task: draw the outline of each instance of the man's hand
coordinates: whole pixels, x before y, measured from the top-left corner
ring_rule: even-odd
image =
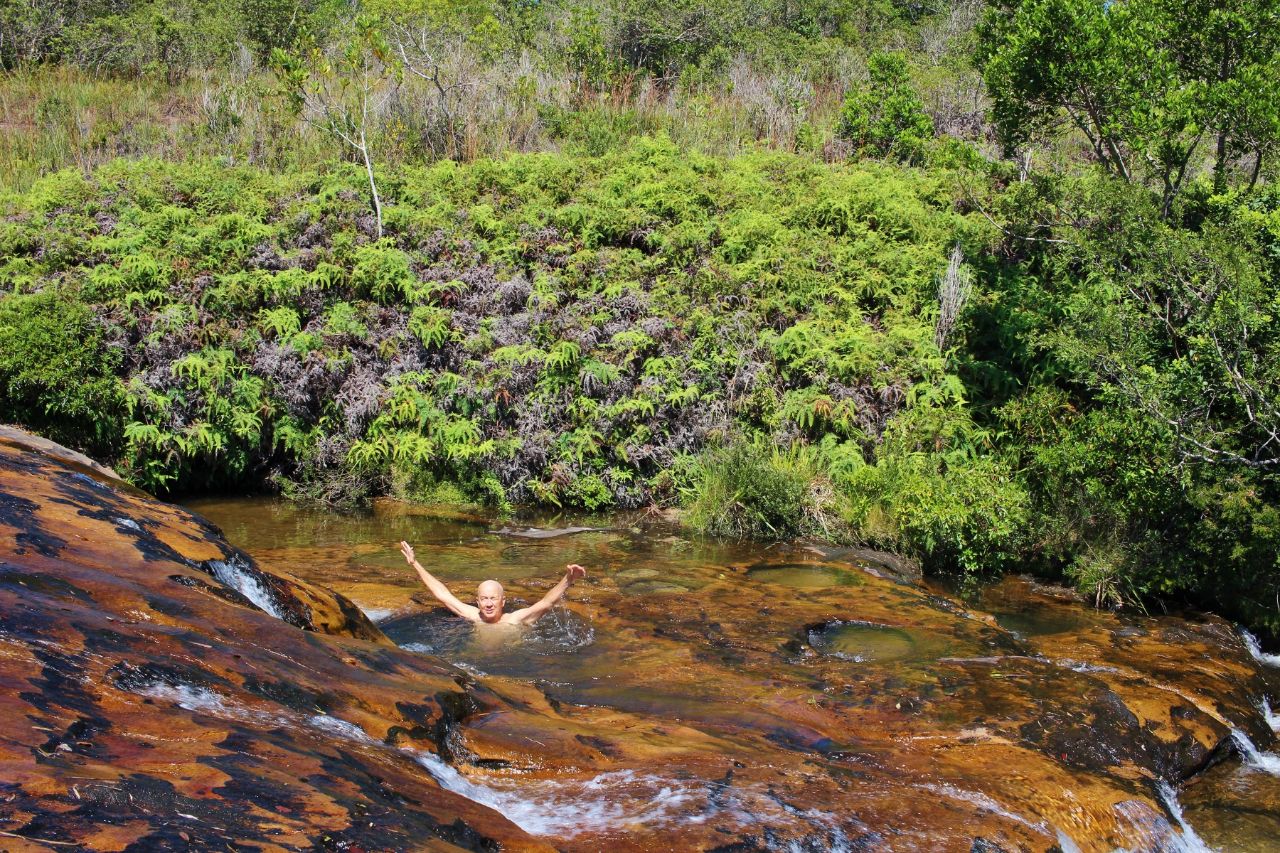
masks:
[[[567,575],[570,582],[580,578],[585,578],[586,574],[585,568],[577,564],[569,564],[567,567]]]
[[[413,547],[403,540],[400,543],[400,548],[402,553],[405,557],[408,564],[412,566],[415,561],[415,553]]]

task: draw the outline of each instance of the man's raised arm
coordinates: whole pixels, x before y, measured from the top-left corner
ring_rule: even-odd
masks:
[[[415,570],[432,595],[458,616],[474,621],[479,621],[479,612],[476,607],[464,603],[451,593],[446,586],[427,571],[416,559],[413,548],[405,541],[400,541],[400,548],[407,561]]]
[[[540,600],[529,607],[514,611],[510,615],[510,621],[526,624],[531,624],[548,611],[564,594],[575,579],[585,577],[586,571],[582,566],[575,564],[569,564],[565,576]]]

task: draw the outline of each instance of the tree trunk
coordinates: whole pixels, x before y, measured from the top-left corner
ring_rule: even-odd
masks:
[[[363,123],[360,130],[360,149],[370,185],[376,221],[376,228],[377,238],[381,239],[383,235],[383,220],[380,199],[376,184],[372,163],[368,151],[368,146]]]

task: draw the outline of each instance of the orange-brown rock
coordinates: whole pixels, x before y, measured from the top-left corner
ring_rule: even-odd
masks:
[[[345,599],[299,581],[270,581],[271,595],[289,621],[271,616],[210,574],[211,560],[256,569],[198,516],[125,488],[110,478],[8,438],[0,441],[0,763],[0,848],[9,849],[27,837],[40,849],[59,844],[98,850],[248,847],[256,849],[476,849],[496,845],[516,850],[547,847],[490,809],[441,788],[406,749],[435,753],[443,733],[470,704],[463,674],[442,663],[396,649]],[[297,626],[349,631],[353,637],[312,633]]]

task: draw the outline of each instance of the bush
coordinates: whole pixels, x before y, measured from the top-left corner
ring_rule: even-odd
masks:
[[[84,449],[92,455],[110,459],[117,454],[124,407],[123,387],[114,374],[121,361],[119,350],[107,346],[101,329],[90,308],[51,289],[37,293],[0,296],[0,409],[5,420],[12,420],[68,446]]]
[[[851,90],[846,97],[841,113],[838,135],[848,140],[863,153],[878,157],[893,157],[910,162],[920,162],[923,158],[925,143],[934,136],[934,122],[925,112],[922,100],[911,84],[905,59],[898,53],[875,53],[869,60],[870,86]]]
[[[847,483],[852,507],[850,515],[855,530],[867,541],[919,557],[927,568],[934,571],[958,571],[971,577],[992,576],[1025,555],[1030,504],[1023,486],[1014,478],[1011,470],[998,459],[983,456],[963,464],[946,464],[941,455],[919,453],[902,456],[890,456],[857,470]]]
[[[720,536],[786,539],[804,532],[808,515],[810,482],[803,472],[789,465],[777,453],[761,443],[743,441],[709,452],[702,461],[700,476],[692,487],[687,501],[690,525],[704,532]]]

